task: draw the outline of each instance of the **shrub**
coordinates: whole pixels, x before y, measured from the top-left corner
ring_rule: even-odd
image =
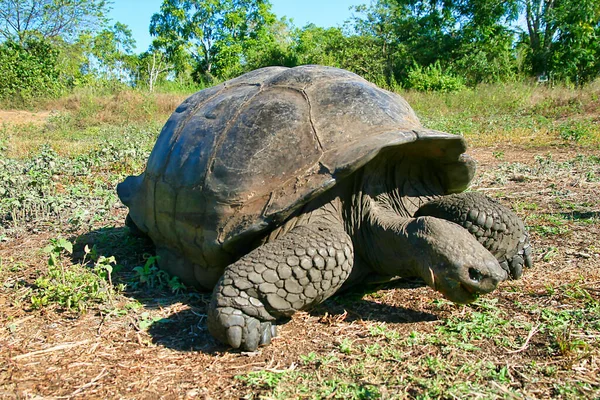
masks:
[[[45,40],[30,39],[23,43],[8,41],[0,44],[0,100],[14,100],[24,102],[36,97],[57,97],[63,92],[64,86],[60,79],[60,74],[57,68],[59,50]]]
[[[408,87],[420,91],[430,91],[451,92],[460,90],[465,88],[465,83],[463,78],[454,75],[448,72],[443,70],[439,62],[437,62],[424,68],[422,66],[415,64],[413,68],[409,70],[406,85]]]

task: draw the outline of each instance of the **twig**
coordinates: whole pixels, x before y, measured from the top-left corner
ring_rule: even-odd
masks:
[[[236,366],[234,366],[226,368],[226,370],[230,370],[246,368],[246,367],[263,365],[266,363],[263,361],[259,362],[252,363]]]
[[[523,351],[527,348],[529,343],[532,338],[539,330],[540,325],[538,324],[537,326],[533,327],[532,328],[529,333],[524,344],[518,349],[516,350],[508,351],[509,355],[510,354],[518,353]]]
[[[517,396],[513,393],[508,390],[508,389],[494,381],[492,381],[493,386],[494,385],[504,393],[508,395],[512,398],[517,398]]]
[[[19,355],[12,357],[12,360],[17,360],[29,357],[35,356],[52,352],[57,351],[68,349],[89,343],[91,340],[83,340],[83,341],[71,343],[66,343],[52,347],[47,349],[35,351],[28,353]]]
[[[104,369],[94,378],[89,382],[80,387],[71,394],[70,397],[71,397],[75,396],[83,391],[88,388],[94,385],[102,378],[106,375],[107,375],[106,368],[102,368]]]

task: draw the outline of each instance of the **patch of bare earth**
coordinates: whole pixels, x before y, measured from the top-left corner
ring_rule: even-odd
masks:
[[[209,296],[192,294],[177,296],[161,292],[132,289],[112,300],[113,304],[105,309],[91,308],[82,316],[53,307],[33,310],[26,294],[47,261],[41,251],[51,236],[47,233],[33,233],[26,237],[0,244],[0,252],[4,265],[0,272],[3,284],[0,288],[0,396],[6,398],[52,397],[57,398],[237,398],[261,394],[263,389],[251,388],[235,377],[253,371],[302,371],[319,376],[318,366],[301,363],[302,356],[313,352],[319,356],[334,354],[343,362],[351,362],[361,355],[339,353],[339,345],[348,338],[356,349],[361,344],[378,344],[382,339],[369,333],[374,324],[385,323],[387,328],[407,337],[412,332],[430,336],[447,318],[461,318],[464,307],[432,301],[441,297],[430,289],[408,282],[376,289],[360,299],[332,298],[312,313],[298,312],[288,324],[279,326],[279,336],[253,354],[230,351],[214,341],[206,331],[205,317]],[[571,160],[577,152],[564,149],[529,150],[499,147],[494,149],[478,148],[470,152],[480,162],[476,188],[510,205],[526,220],[540,213],[562,215],[570,212],[563,201],[577,205],[577,210],[563,223],[569,229],[559,234],[544,234],[532,229],[531,233],[535,254],[535,265],[518,281],[506,282],[490,296],[498,298],[497,309],[511,318],[529,323],[531,328],[515,332],[519,345],[510,349],[485,340],[477,344],[481,351],[455,351],[443,356],[466,365],[485,360],[508,370],[508,383],[496,383],[498,397],[513,396],[514,391],[524,398],[560,397],[555,386],[562,382],[580,381],[590,385],[590,399],[600,394],[600,347],[596,338],[586,338],[593,344],[583,353],[549,351],[551,339],[549,333],[534,330],[540,323],[540,314],[529,310],[538,306],[558,309],[569,306],[571,300],[549,289],[573,283],[580,284],[596,302],[600,296],[600,223],[580,224],[577,217],[589,212],[599,218],[600,183],[583,181],[578,176],[549,169],[547,174],[539,171],[540,159],[551,152],[554,160]],[[407,349],[403,360],[385,360],[385,368],[399,377],[410,375],[407,366],[423,358],[442,354],[439,347],[431,346],[416,350]],[[374,376],[370,383],[378,388],[382,398],[412,398],[420,393],[416,387],[388,387]],[[533,364],[557,369],[547,376],[535,375],[531,370]],[[118,263],[129,264],[127,249],[115,249],[115,253],[124,252]],[[467,383],[472,377],[458,373],[454,378]],[[143,305],[141,309],[127,308],[132,299]],[[92,242],[100,235],[80,233]],[[148,329],[142,325],[149,317],[155,321]],[[11,271],[8,264],[20,266]],[[117,236],[121,227],[114,227]],[[510,167],[519,162],[520,168]]]
[[[26,124],[42,125],[46,123],[48,119],[53,113],[49,111],[41,111],[33,112],[22,110],[0,110],[0,125],[6,124],[7,125],[28,125]]]

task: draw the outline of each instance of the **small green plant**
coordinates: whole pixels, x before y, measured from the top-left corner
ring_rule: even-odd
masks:
[[[30,298],[33,308],[39,308],[54,305],[70,310],[84,311],[93,303],[101,303],[112,299],[114,290],[110,278],[110,274],[116,264],[114,257],[104,257],[90,269],[80,264],[76,264],[66,267],[63,258],[63,254],[73,254],[73,244],[65,239],[60,238],[51,240],[48,246],[44,250],[48,255],[48,272],[37,278],[35,282],[35,288]]]
[[[550,261],[559,255],[559,251],[557,247],[553,246],[549,247],[542,257],[543,261],[547,262]]]
[[[351,340],[345,337],[339,345],[339,351],[344,354],[348,355],[352,353],[353,349],[353,344]]]
[[[287,371],[275,372],[264,370],[254,371],[248,373],[244,375],[235,376],[235,379],[239,380],[252,387],[256,389],[274,389],[279,383],[288,373]]]
[[[300,360],[301,360],[303,364],[307,365],[312,363],[316,361],[318,357],[318,355],[314,352],[310,352],[309,354],[305,355],[300,355]]]
[[[379,336],[383,336],[389,340],[396,340],[400,339],[400,334],[396,331],[389,329],[385,323],[378,324],[369,326],[369,334],[374,337]]]
[[[593,123],[585,123],[585,121],[569,121],[562,124],[559,128],[560,136],[563,140],[568,141],[573,141],[578,142],[582,139],[586,137],[591,135],[593,128]]]
[[[179,278],[175,276],[171,277],[166,271],[159,269],[157,263],[160,257],[156,256],[148,256],[144,265],[133,268],[135,275],[135,281],[133,282],[133,286],[138,286],[143,285],[152,288],[168,287],[173,293],[179,293],[186,288]]]
[[[154,316],[154,317],[148,312],[143,312],[140,316],[139,320],[138,321],[138,325],[141,330],[146,330],[156,323],[167,323],[171,322],[168,318],[164,318],[159,316]]]

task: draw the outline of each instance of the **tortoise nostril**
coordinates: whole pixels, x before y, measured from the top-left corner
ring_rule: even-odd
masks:
[[[468,269],[469,275],[469,277],[472,281],[479,282],[483,279],[483,274],[478,270],[472,267]]]

